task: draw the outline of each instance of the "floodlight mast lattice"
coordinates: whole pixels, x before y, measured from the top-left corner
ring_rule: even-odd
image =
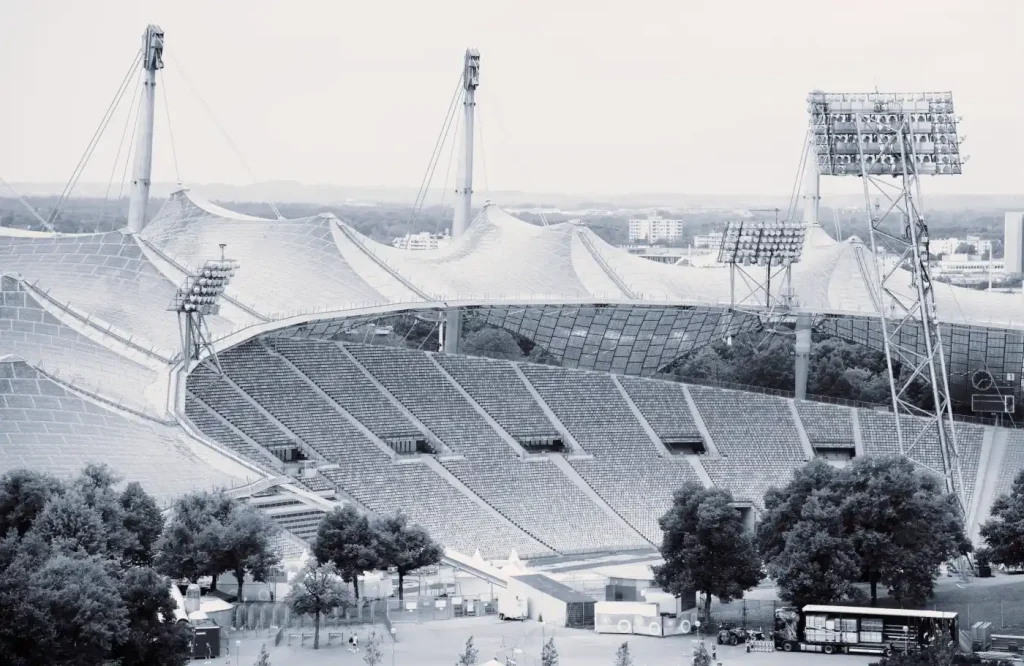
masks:
[[[822,175],[861,176],[876,271],[876,287],[899,446],[902,454],[909,455],[933,429],[940,443],[946,489],[955,496],[966,515],[963,477],[929,265],[928,230],[922,213],[920,175],[960,175],[964,161],[960,153],[951,93],[888,93],[830,94],[815,90],[807,97],[818,172]],[[927,385],[934,405],[928,410],[913,405],[906,392],[917,380]],[[904,433],[899,414],[925,417],[929,422],[911,439]],[[896,254],[893,264],[884,266],[878,252],[884,246]],[[872,205],[872,189],[882,196],[883,206]],[[903,334],[917,330],[923,338],[923,352],[916,336]],[[887,223],[898,217],[896,230]]]
[[[800,222],[773,220],[734,220],[727,222],[720,247],[718,262],[730,265],[730,304],[733,309],[739,309],[745,306],[753,308],[768,308],[769,313],[777,308],[788,310],[796,305],[792,292],[791,277],[792,265],[800,260],[804,241],[804,225]],[[741,298],[737,298],[736,285],[738,275],[748,290]],[[771,282],[782,279],[781,297],[772,292]],[[764,268],[764,278],[753,275],[756,268]]]
[[[194,363],[200,362],[204,350],[208,350],[214,364],[220,371],[220,364],[212,347],[210,334],[206,316],[219,314],[220,299],[239,267],[238,261],[224,257],[226,244],[220,244],[221,258],[206,261],[200,270],[194,275],[187,276],[185,281],[177,291],[168,309],[177,313],[182,347],[182,360],[186,373],[191,370]]]

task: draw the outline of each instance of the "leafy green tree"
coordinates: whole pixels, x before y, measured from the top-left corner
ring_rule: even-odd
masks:
[[[74,558],[62,555],[49,558],[29,579],[30,587],[35,590],[34,600],[47,614],[54,630],[45,651],[49,658],[46,663],[67,666],[91,666],[104,662],[116,644],[127,636],[128,624],[127,610],[123,604],[115,582],[109,574],[104,560],[95,556]]]
[[[460,351],[466,354],[506,360],[522,360],[523,352],[514,337],[508,331],[498,328],[487,327],[464,336],[460,346]]]
[[[455,666],[475,666],[478,662],[479,653],[474,644],[474,639],[471,635],[466,641],[463,653],[460,654]]]
[[[407,574],[423,567],[435,565],[440,562],[444,552],[442,547],[433,541],[428,532],[420,526],[408,524],[408,520],[404,513],[397,513],[373,523],[372,527],[377,533],[379,546],[380,564],[384,567],[394,567],[398,573],[399,593],[399,600],[403,600],[404,580]]]
[[[52,498],[37,517],[33,526],[33,531],[55,550],[67,553],[80,552],[89,555],[107,554],[107,533],[100,514],[88,505],[84,496],[76,489]]]
[[[333,509],[321,522],[311,551],[319,562],[333,562],[343,580],[353,585],[356,599],[359,597],[358,578],[363,572],[380,568],[380,541],[377,533],[366,516],[362,515],[351,505]]]
[[[835,496],[841,499],[840,510],[863,569],[871,585],[872,604],[877,602],[877,585],[881,583],[887,587],[889,595],[901,603],[912,606],[923,604],[932,593],[940,564],[962,553],[969,542],[964,532],[956,497],[946,494],[936,475],[918,470],[913,462],[903,457],[868,457],[854,459],[837,478]]]
[[[541,666],[559,666],[559,659],[557,649],[554,641],[554,637],[552,637],[543,645],[541,656]]]
[[[123,525],[128,537],[125,545],[123,557],[126,563],[142,566],[152,565],[154,558],[154,549],[163,529],[164,521],[161,513],[154,499],[143,490],[140,484],[133,482],[127,485],[120,495],[119,499],[123,512]]]
[[[186,624],[177,622],[175,616],[175,604],[170,592],[172,582],[149,567],[131,567],[122,573],[117,584],[119,594],[127,611],[128,622],[127,633],[114,647],[112,655],[117,661],[119,666],[185,666],[189,661],[190,633]]]
[[[224,494],[198,491],[182,496],[173,505],[172,514],[157,545],[156,568],[173,579],[194,581],[205,575],[212,575],[215,588],[217,576],[226,569],[216,560],[224,539],[224,525],[230,518],[236,502]]]
[[[665,590],[678,596],[694,589],[703,594],[705,599],[704,618],[709,617],[712,594],[724,602],[741,597],[744,592],[756,586],[762,578],[761,566],[751,536],[746,533],[740,514],[731,505],[732,495],[721,488],[704,488],[700,483],[690,482],[675,492],[672,508],[658,520],[663,532],[663,542],[660,550],[665,563],[654,569],[656,583]]]
[[[32,587],[31,578],[40,565],[48,556],[48,546],[36,535],[30,531],[21,539],[13,526],[7,536],[0,539],[0,664],[15,666],[31,666],[48,663],[50,656],[47,651],[55,639],[55,624],[51,621],[49,610],[43,602],[41,591]]]
[[[856,598],[860,592],[854,585],[860,574],[859,562],[853,542],[846,532],[837,498],[832,495],[838,471],[822,460],[814,460],[795,472],[792,480],[784,489],[770,489],[765,496],[765,511],[758,526],[758,544],[760,553],[769,574],[775,581],[782,599],[799,607],[811,603],[827,603]]]
[[[766,570],[775,581],[781,598],[788,603],[801,607],[810,603],[831,603],[859,598],[860,590],[853,585],[860,573],[859,559],[852,541],[845,532],[841,514],[834,502],[812,495],[804,505],[800,520],[788,534],[789,538],[781,555],[766,564]]]
[[[268,517],[256,508],[249,505],[238,504],[232,510],[223,526],[218,546],[213,558],[215,570],[232,572],[237,580],[237,599],[241,601],[245,575],[248,573],[255,581],[264,582],[280,563],[280,554],[275,550],[272,540],[279,530],[276,524]]]
[[[321,615],[328,613],[337,608],[346,608],[349,603],[349,595],[343,584],[333,563],[320,564],[313,560],[300,572],[287,599],[292,611],[298,614],[308,614],[314,616],[314,649],[319,649],[319,632]]]
[[[71,490],[80,494],[86,505],[94,510],[99,516],[104,527],[105,541],[105,550],[113,557],[121,557],[132,540],[124,525],[125,517],[119,494],[113,487],[122,480],[106,465],[89,464],[83,470],[71,483]]]
[[[622,643],[617,650],[615,660],[615,666],[633,666],[633,661],[627,641]]]
[[[20,536],[25,534],[32,526],[36,517],[54,495],[61,494],[64,490],[63,484],[53,476],[25,469],[14,469],[0,476],[0,535],[6,535],[12,528]]]
[[[258,658],[254,666],[271,666],[269,655],[266,648],[266,644],[262,644]]]
[[[986,554],[991,562],[1012,567],[1024,566],[1024,472],[1020,472],[1016,477],[1009,493],[996,499],[991,508],[990,517],[980,528],[980,534],[988,546]]]

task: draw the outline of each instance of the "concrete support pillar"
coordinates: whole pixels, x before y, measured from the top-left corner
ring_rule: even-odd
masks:
[[[811,345],[811,318],[809,314],[800,314],[797,318],[795,333],[795,397],[802,400],[806,399],[809,368],[809,360]]]

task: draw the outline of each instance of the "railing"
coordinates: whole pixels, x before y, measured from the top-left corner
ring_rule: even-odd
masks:
[[[669,380],[681,383],[757,393],[786,398],[795,398],[795,393],[791,391],[706,379],[673,377]],[[807,394],[805,400],[810,401],[871,410],[892,412],[891,403],[874,403],[830,396]],[[1012,422],[1008,425],[1005,421],[1001,422],[993,418],[953,413],[954,421],[989,426],[997,426],[1007,428],[1024,428],[1024,422],[1020,423]]]

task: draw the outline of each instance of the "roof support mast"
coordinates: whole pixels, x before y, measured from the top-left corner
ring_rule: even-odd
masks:
[[[463,124],[462,148],[458,169],[456,198],[452,228],[452,237],[453,241],[464,233],[470,223],[472,200],[474,122],[476,105],[475,92],[479,84],[480,53],[476,48],[468,48],[465,53],[463,81]],[[461,330],[461,312],[457,309],[451,309],[446,314],[442,348],[445,353],[457,353]]]
[[[152,166],[155,104],[156,71],[163,68],[162,56],[164,40],[162,28],[149,24],[143,36],[142,58],[143,76],[142,107],[140,111],[137,130],[138,134],[130,193],[130,200],[127,227],[129,233],[139,233],[144,226],[150,190]]]

